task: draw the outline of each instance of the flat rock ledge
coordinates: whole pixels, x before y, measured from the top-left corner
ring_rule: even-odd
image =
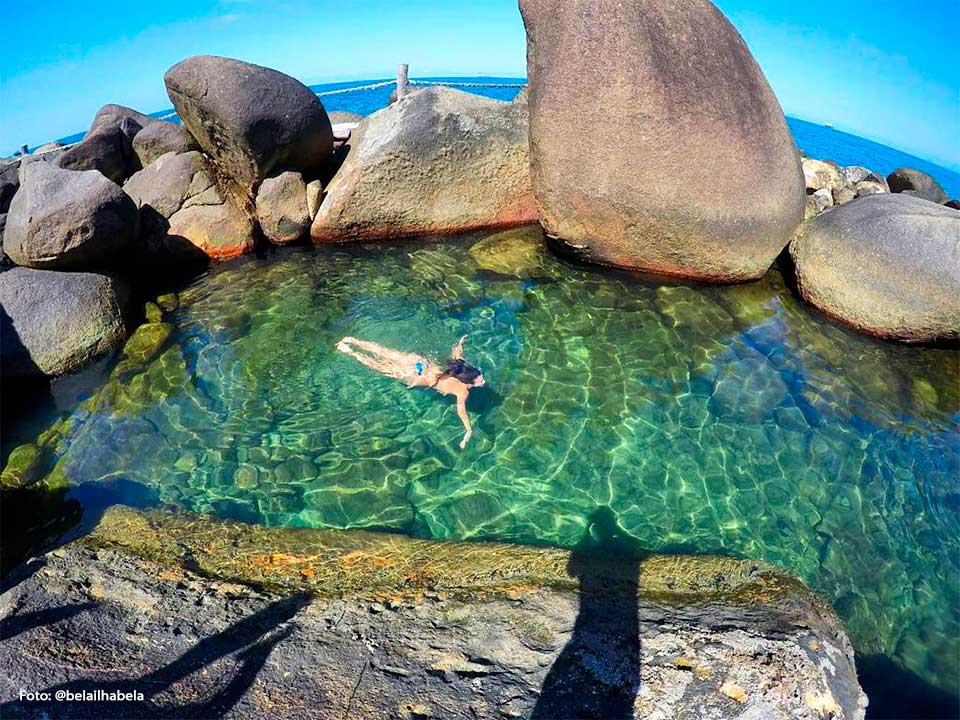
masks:
[[[832,611],[800,582],[762,563],[712,557],[652,556],[634,561],[577,558],[579,553],[499,544],[437,543],[384,534],[262,528],[158,511],[145,513],[116,505],[107,511],[92,534],[31,561],[13,573],[0,600],[0,716],[5,717],[451,718],[558,717],[863,718],[866,699],[857,682],[850,645]],[[21,700],[21,692],[88,693],[89,701]],[[114,692],[143,693],[143,700],[109,701]]]

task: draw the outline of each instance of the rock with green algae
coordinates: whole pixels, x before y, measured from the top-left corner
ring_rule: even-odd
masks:
[[[177,293],[167,293],[159,295],[156,299],[156,303],[163,311],[168,312],[175,310],[179,307],[179,298]]]
[[[88,650],[115,659],[111,682],[138,682],[201,648],[219,657],[235,650],[237,633],[269,645],[271,661],[260,666],[255,683],[234,683],[239,717],[260,717],[270,708],[292,708],[272,715],[293,718],[305,706],[318,718],[363,717],[556,717],[558,706],[575,716],[603,717],[610,701],[625,709],[623,717],[709,717],[725,720],[750,716],[823,720],[825,706],[834,720],[862,720],[866,699],[857,683],[851,648],[833,613],[799,582],[764,564],[725,558],[670,556],[588,558],[566,551],[497,544],[441,543],[379,533],[297,530],[215,522],[204,517],[109,508],[93,534],[45,555],[43,572],[26,573],[1,600],[23,614],[47,607],[82,606],[84,610],[61,620],[72,651],[21,633],[0,644],[0,667],[13,686],[37,676],[40,667],[50,692],[103,681],[101,671],[85,660]],[[174,688],[123,709],[128,716],[167,716],[187,698],[202,703],[235,675],[233,664],[214,663],[180,677]],[[3,709],[17,717],[22,707],[12,700]],[[143,657],[142,637],[151,638],[150,658]],[[30,703],[31,712],[53,711],[42,703]]]
[[[172,327],[169,323],[151,322],[140,326],[128,340],[124,348],[123,352],[126,357],[146,362],[156,356],[172,332]]]
[[[145,303],[144,310],[144,315],[148,323],[161,323],[163,315],[161,308],[156,304],[149,301]]]
[[[32,444],[24,444],[12,449],[0,476],[0,485],[4,490],[23,487],[29,485],[39,479],[41,452],[37,446]]]
[[[468,254],[480,269],[501,275],[528,278],[546,277],[550,274],[547,264],[548,258],[542,228],[538,225],[532,225],[492,234],[471,246]]]

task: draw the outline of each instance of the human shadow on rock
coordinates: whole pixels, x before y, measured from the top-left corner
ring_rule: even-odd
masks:
[[[612,510],[602,506],[591,515],[587,531],[572,553],[568,565],[568,574],[579,579],[579,610],[570,639],[548,673],[531,716],[531,720],[590,719],[616,720],[634,717],[634,702],[640,687],[640,652],[638,585],[643,553],[634,540],[620,527]]]
[[[310,602],[310,594],[303,593],[278,600],[237,622],[223,631],[204,638],[173,662],[143,676],[116,680],[78,680],[47,688],[40,692],[56,697],[56,692],[89,693],[93,699],[105,693],[144,693],[144,701],[64,701],[45,707],[41,704],[22,705],[15,701],[0,705],[0,717],[58,717],[106,719],[111,718],[211,718],[225,716],[249,690],[274,648],[291,634],[293,628],[286,624]],[[231,674],[219,660],[233,656],[235,668]],[[199,698],[191,702],[179,704],[170,702],[171,697]]]

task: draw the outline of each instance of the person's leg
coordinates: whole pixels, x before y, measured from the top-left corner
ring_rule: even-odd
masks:
[[[386,362],[378,360],[365,353],[358,352],[342,341],[338,344],[337,349],[355,359],[366,366],[394,379],[404,379],[405,375],[397,365],[391,362]]]
[[[352,344],[370,353],[376,357],[381,358],[386,361],[403,365],[415,365],[416,362],[423,361],[423,357],[415,353],[403,352],[386,347],[373,342],[355,339],[351,338]]]

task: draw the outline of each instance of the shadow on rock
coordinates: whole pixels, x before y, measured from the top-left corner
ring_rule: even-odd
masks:
[[[173,663],[135,679],[69,682],[42,690],[53,698],[59,692],[87,694],[88,700],[64,701],[54,704],[9,702],[0,707],[0,717],[141,718],[211,718],[224,716],[241,699],[254,682],[273,649],[292,632],[292,627],[285,624],[310,602],[310,594],[303,593],[276,601],[222,631],[201,640]],[[96,700],[105,693],[130,693],[143,692],[143,702]],[[232,655],[236,668],[225,683],[222,679],[219,660]],[[204,698],[185,704],[169,702],[171,697]]]
[[[642,552],[632,539],[618,525],[614,513],[608,508],[600,508],[592,514],[587,532],[574,550],[568,564],[568,572],[579,579],[579,608],[571,638],[548,673],[531,716],[531,720],[567,720],[583,718],[614,720],[634,717],[634,702],[640,687],[640,643],[637,593]]]

